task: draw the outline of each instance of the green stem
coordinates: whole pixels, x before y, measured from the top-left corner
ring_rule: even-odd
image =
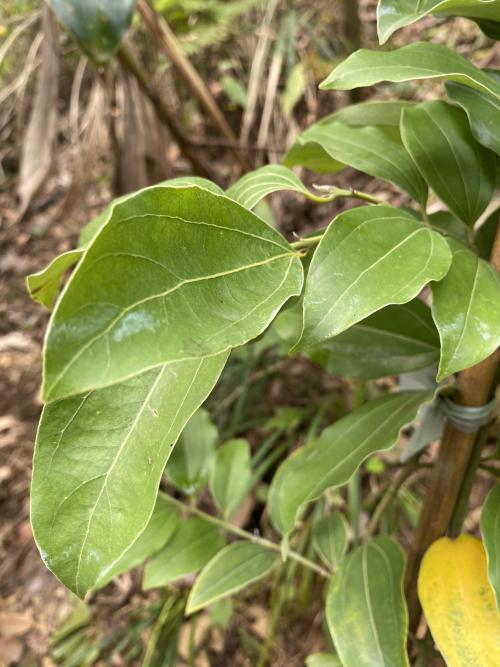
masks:
[[[322,240],[323,234],[321,235],[315,236],[307,238],[301,239],[290,244],[292,248],[296,248],[298,249],[316,245]]]
[[[209,514],[195,507],[191,507],[167,494],[160,492],[163,499],[177,507],[183,511],[197,516],[219,527],[225,531],[232,533],[243,539],[247,540],[260,545],[265,548],[275,551],[281,555],[281,545],[246,531],[230,523]],[[291,559],[312,570],[324,578],[329,578],[330,574],[327,570],[310,560],[293,551],[289,550],[288,555]]]
[[[271,622],[268,634],[260,652],[259,660],[256,667],[265,667],[268,662],[271,649],[275,642],[276,631],[281,614],[284,598],[284,586],[281,585],[282,572],[280,570],[276,575],[275,584],[273,588],[273,592],[271,604]]]
[[[375,509],[367,528],[366,533],[366,539],[373,537],[377,530],[382,516],[398,493],[401,488],[414,471],[418,469],[418,460],[415,458],[409,462],[407,466],[401,470],[394,477],[392,481],[388,486]]]

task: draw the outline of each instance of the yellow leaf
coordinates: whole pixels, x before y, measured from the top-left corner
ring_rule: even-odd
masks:
[[[488,580],[486,555],[482,542],[477,538],[466,535],[462,535],[456,539],[442,538],[433,543],[424,556],[419,575],[418,586],[419,597],[429,626],[435,641],[449,667],[498,667],[500,663],[500,615],[497,609],[493,590]]]

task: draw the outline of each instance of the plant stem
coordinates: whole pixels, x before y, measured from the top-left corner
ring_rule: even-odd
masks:
[[[167,494],[167,493],[160,492],[163,499],[164,499],[187,513],[195,515],[219,527],[225,531],[232,533],[243,539],[248,540],[261,546],[281,554],[281,545],[244,530],[230,523],[209,514],[195,507],[191,507]],[[327,570],[310,560],[293,551],[289,550],[287,553],[291,559],[312,570],[324,578],[329,578],[330,574]]]
[[[381,519],[384,513],[390,504],[397,495],[402,486],[418,467],[418,459],[414,458],[401,470],[395,475],[382,496],[374,511],[366,530],[366,538],[372,538],[377,530]]]
[[[301,239],[290,244],[292,248],[298,248],[296,249],[304,248],[316,245],[321,241],[323,235],[319,235],[317,236]]]
[[[417,580],[421,561],[426,550],[434,541],[446,534],[468,470],[478,433],[464,433],[449,421],[447,421],[429,488],[425,496],[420,518],[408,556],[405,581],[405,589],[409,612],[410,630],[414,632],[420,622],[421,610],[417,590]],[[455,401],[463,406],[479,407],[487,403],[490,398],[495,382],[500,356],[500,348],[492,355],[476,365],[461,372],[457,383]],[[491,263],[496,270],[500,270],[500,227],[499,225],[491,256]]]

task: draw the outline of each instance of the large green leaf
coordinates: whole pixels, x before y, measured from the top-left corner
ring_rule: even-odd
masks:
[[[421,405],[431,400],[434,393],[417,391],[388,394],[362,406],[323,431],[319,438],[293,454],[279,468],[270,487],[268,503],[271,518],[276,528],[283,534],[288,534],[293,528],[302,507],[307,503],[319,498],[326,489],[346,483],[362,462],[374,452],[390,448],[397,442],[400,430],[414,420]]]
[[[315,137],[315,128],[327,127],[334,123],[339,122],[352,127],[374,126],[399,128],[402,109],[413,104],[409,102],[393,101],[389,102],[368,102],[351,105],[343,108],[326,116],[297,137],[296,141],[283,160],[284,164],[288,166],[300,165],[318,173],[334,173],[343,169],[346,165],[333,158],[323,146]]]
[[[196,493],[205,485],[208,480],[209,471],[215,452],[215,448],[218,438],[218,430],[211,420],[208,411],[199,408],[186,424],[166,467],[165,474],[173,481],[175,485],[189,495]]]
[[[250,447],[249,443],[243,439],[235,439],[229,441],[217,450],[210,477],[210,486],[214,499],[226,518],[230,518],[238,508],[250,489],[252,478]]]
[[[186,607],[186,612],[190,614],[214,602],[239,591],[248,585],[264,577],[271,571],[278,561],[279,557],[277,553],[252,542],[240,541],[227,546],[210,561],[199,575],[190,593]]]
[[[44,269],[27,277],[27,288],[32,298],[51,310],[55,304],[65,273],[79,261],[90,243],[110,217],[114,206],[136,195],[134,193],[125,195],[114,200],[98,215],[85,225],[81,231],[77,248],[62,254],[53,259]],[[214,183],[203,178],[195,176],[173,178],[160,184],[172,186],[189,185],[196,185],[217,194],[223,194],[223,190]]]
[[[319,87],[326,89],[335,89],[348,90],[359,87],[373,85],[382,81],[403,82],[415,79],[429,79],[440,78],[459,82],[494,96],[500,99],[500,83],[473,65],[466,59],[441,44],[418,42],[387,53],[362,49],[354,53],[338,66],[333,71]]]
[[[451,268],[444,280],[432,286],[433,300],[432,313],[441,338],[441,357],[438,374],[438,380],[476,364],[491,354],[500,343],[500,276],[490,264],[479,258],[476,254],[457,243],[451,241],[454,252]]]
[[[363,127],[357,126],[349,126],[333,118],[327,122],[323,121],[307,129],[300,137],[297,145],[301,149],[294,149],[284,158],[287,164],[299,164],[308,167],[308,159],[302,160],[304,156],[309,157],[317,151],[326,152],[329,157],[373,176],[388,180],[407,192],[423,206],[427,199],[427,187],[419,172],[402,144],[398,129],[394,127],[372,126]]]
[[[498,206],[484,221],[479,228],[475,230],[474,243],[481,257],[485,259],[490,259],[497,232],[498,227],[500,223],[500,206]]]
[[[120,43],[130,24],[136,1],[132,0],[47,0],[49,5],[68,30],[73,34],[83,51],[98,64],[103,64],[110,60]]]
[[[338,573],[333,576],[326,604],[326,616],[331,634],[344,667],[409,667],[409,662],[406,647],[408,624],[408,615],[403,594],[404,555],[400,547],[389,537],[380,537],[358,548],[345,560]]]
[[[147,563],[144,571],[143,590],[167,585],[180,577],[196,572],[205,566],[224,546],[224,540],[218,528],[211,523],[196,517],[192,517],[182,522],[178,529],[162,550]]]
[[[448,270],[451,262],[451,253],[447,244],[441,235],[429,229],[404,212],[387,206],[358,207],[341,214],[332,222],[323,236],[313,256],[308,275],[304,295],[304,327],[298,346],[306,348],[311,347],[342,332],[374,312],[390,304],[404,303],[414,298],[429,281],[442,279]]]
[[[131,546],[107,573],[99,580],[94,588],[101,588],[118,575],[144,563],[146,559],[154,555],[163,547],[173,534],[179,525],[179,518],[178,511],[160,494],[157,499],[153,513],[145,529]]]
[[[349,540],[348,535],[349,526],[343,514],[339,511],[334,511],[329,515],[321,517],[313,526],[312,536],[314,548],[327,565],[334,570],[338,568],[347,550]]]
[[[332,373],[358,379],[371,379],[404,373],[424,368],[438,362],[440,349],[439,335],[433,321],[430,309],[421,301],[416,299],[405,304],[388,306],[378,311],[336,336],[307,351],[306,354],[315,362],[325,367]],[[301,333],[302,319],[300,304],[292,309],[286,310],[277,317],[274,325],[278,335],[291,345],[297,340]]]
[[[302,285],[302,267],[299,257],[280,235],[259,218],[229,199],[196,186],[175,187],[157,186],[142,191],[115,206],[108,221],[93,240],[65,288],[50,323],[45,352],[43,395],[46,400],[53,400],[116,383],[148,369],[183,360],[207,358],[249,341],[264,331],[286,299],[299,293]]]
[[[159,483],[166,461],[184,425],[210,392],[220,374],[228,356],[228,352],[212,357],[166,364],[150,370],[122,383],[49,404],[43,411],[35,449],[31,498],[31,519],[35,538],[45,563],[65,585],[81,597],[112,569],[146,527],[154,507]]]
[[[478,141],[484,146],[494,151],[500,156],[500,129],[498,119],[500,116],[500,100],[490,95],[461,84],[451,81],[446,83],[446,88],[449,98],[463,108],[468,116],[472,132]]]
[[[493,153],[477,143],[470,130],[466,114],[461,110],[441,101],[430,101],[406,110],[402,113],[401,130],[404,144],[427,182],[444,203],[464,222],[471,225],[477,220],[489,203],[495,187],[495,157]]]
[[[487,552],[488,564],[488,577],[496,596],[497,606],[500,612],[500,485],[496,485],[490,492],[484,505],[481,514],[481,530],[484,546]]]
[[[379,0],[378,9],[378,32],[380,44],[384,44],[395,31],[416,21],[428,14],[464,16],[471,18],[493,19],[500,20],[500,0],[423,0]]]

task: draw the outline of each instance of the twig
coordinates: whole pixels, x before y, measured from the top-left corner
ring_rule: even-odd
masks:
[[[417,458],[414,458],[402,469],[394,476],[391,482],[386,489],[375,509],[366,530],[366,538],[373,537],[378,529],[383,514],[397,495],[399,491],[408,479],[419,467]]]
[[[166,493],[160,492],[161,497],[177,507],[181,510],[199,517],[206,521],[215,525],[227,532],[233,533],[239,537],[281,554],[281,545],[244,530],[235,525],[204,512],[193,506],[189,506]],[[306,567],[312,570],[324,578],[329,578],[330,574],[327,570],[316,563],[291,550],[287,550],[287,554],[289,558]]]

